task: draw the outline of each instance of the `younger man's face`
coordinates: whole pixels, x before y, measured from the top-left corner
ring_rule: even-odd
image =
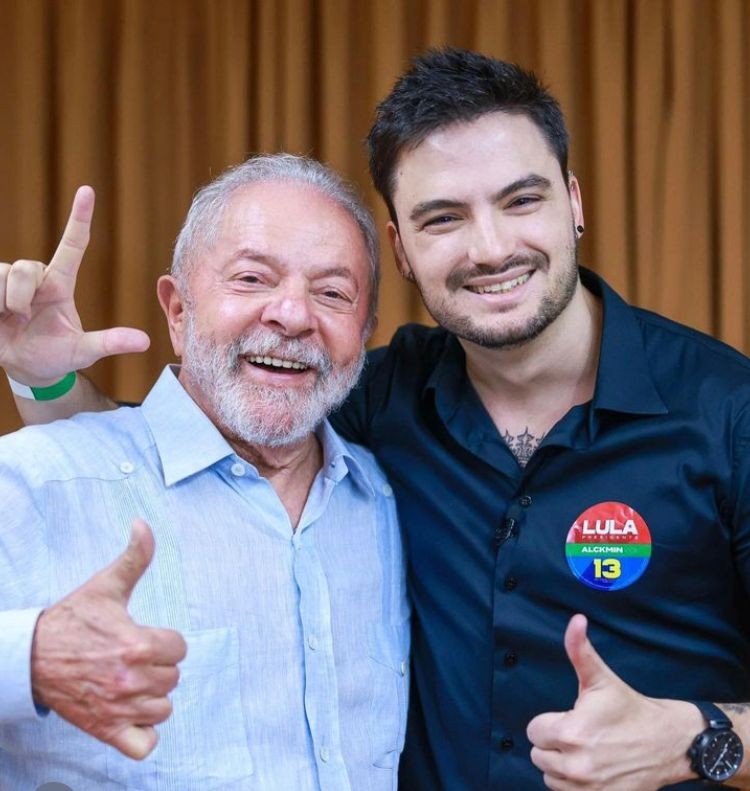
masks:
[[[582,222],[582,208],[576,179],[566,185],[558,162],[538,128],[526,116],[498,112],[436,130],[413,149],[402,152],[396,168],[393,200],[400,227],[388,226],[400,270],[415,279],[427,308],[438,323],[469,343],[501,348],[520,345],[541,333],[568,305],[578,285],[575,226]]]

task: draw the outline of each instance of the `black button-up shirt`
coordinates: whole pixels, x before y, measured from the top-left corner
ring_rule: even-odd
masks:
[[[736,701],[750,700],[750,360],[714,339],[646,311],[632,308],[591,272],[582,271],[583,284],[603,300],[604,316],[600,361],[593,400],[570,410],[546,436],[524,470],[517,464],[467,378],[464,354],[456,339],[444,330],[411,325],[398,331],[389,347],[374,351],[359,387],[333,422],[338,431],[372,448],[394,487],[406,540],[414,614],[412,699],[401,785],[403,791],[512,790],[544,788],[540,772],[530,763],[526,725],[538,713],[572,708],[578,685],[563,648],[563,632],[572,613],[587,614],[591,641],[611,668],[642,694],[660,697]]]

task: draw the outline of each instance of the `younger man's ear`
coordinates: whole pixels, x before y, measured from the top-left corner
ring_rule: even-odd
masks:
[[[414,282],[415,279],[405,254],[398,230],[395,224],[390,220],[387,225],[387,234],[397,267],[400,273],[407,281]]]

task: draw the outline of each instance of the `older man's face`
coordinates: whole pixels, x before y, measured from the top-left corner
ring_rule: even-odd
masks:
[[[355,221],[337,204],[313,188],[297,183],[272,183],[252,184],[236,192],[225,212],[217,245],[198,256],[189,277],[184,320],[172,335],[183,362],[181,380],[196,401],[225,434],[253,445],[274,446],[294,444],[305,438],[332,408],[342,401],[358,378],[364,357],[364,338],[369,294],[368,259],[363,237]]]

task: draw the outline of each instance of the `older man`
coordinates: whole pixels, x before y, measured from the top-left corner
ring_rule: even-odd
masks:
[[[342,441],[324,419],[357,381],[374,315],[378,271],[376,238],[369,214],[341,180],[317,162],[289,156],[258,157],[225,174],[197,194],[177,242],[171,275],[160,278],[157,290],[182,367],[166,369],[140,408],[125,408],[25,430],[0,440],[0,498],[5,519],[0,537],[0,765],[3,789],[32,789],[45,782],[64,782],[74,789],[294,789],[298,791],[392,790],[404,734],[407,687],[408,621],[399,537],[391,489],[367,451]],[[65,238],[45,275],[48,284],[70,282],[85,248],[94,195],[79,190]],[[18,329],[17,317],[4,313],[0,335],[7,343]],[[102,566],[120,551],[132,527],[129,547],[102,571]],[[154,726],[162,721],[158,747]]]

